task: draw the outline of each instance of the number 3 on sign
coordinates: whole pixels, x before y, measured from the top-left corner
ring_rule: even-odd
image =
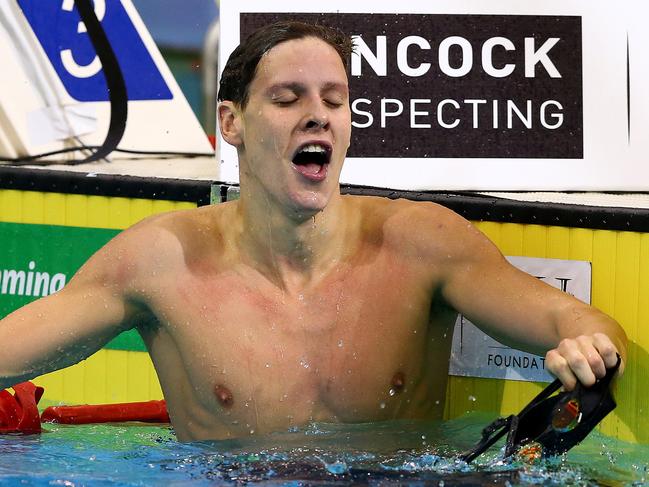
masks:
[[[101,62],[97,56],[88,64],[82,65],[78,64],[74,58],[72,51],[69,49],[63,49],[60,54],[62,63],[65,69],[73,76],[79,78],[89,78],[98,73],[101,69]],[[106,12],[106,5],[105,0],[94,0],[94,7],[95,13],[100,23],[103,19]],[[62,10],[72,12],[74,5],[74,0],[63,0],[62,6]],[[82,33],[86,32],[86,25],[81,21],[78,22],[77,33]]]

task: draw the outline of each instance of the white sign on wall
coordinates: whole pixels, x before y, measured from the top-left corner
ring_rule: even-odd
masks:
[[[411,190],[439,189],[500,190],[649,190],[649,117],[649,95],[644,88],[649,82],[649,58],[644,52],[649,40],[649,31],[642,23],[649,15],[649,3],[629,0],[620,5],[601,0],[551,0],[540,2],[454,0],[389,2],[328,2],[326,11],[295,0],[234,2],[221,1],[221,69],[234,47],[254,29],[280,19],[299,19],[337,27],[354,38],[357,48],[350,61],[350,84],[353,136],[342,178],[343,183]],[[236,151],[221,140],[222,177],[229,182],[238,182]]]
[[[476,377],[549,382],[555,379],[545,370],[543,357],[513,349],[502,344],[482,332],[466,318],[460,315],[456,322],[453,339],[449,369],[449,375]],[[507,257],[508,261],[518,268],[571,295],[590,305],[591,287],[591,262],[525,257]]]

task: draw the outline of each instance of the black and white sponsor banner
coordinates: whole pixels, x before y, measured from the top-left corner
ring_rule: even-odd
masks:
[[[554,379],[545,369],[543,357],[513,349],[502,344],[482,332],[461,314],[456,321],[452,345],[449,374],[459,376],[507,379],[526,381],[540,381],[549,382]],[[507,256],[508,261],[518,268],[555,287],[574,296],[584,302],[590,303],[591,289],[591,262],[527,257],[515,257]]]
[[[649,190],[649,91],[649,58],[644,51],[649,42],[649,30],[641,24],[649,17],[649,2],[629,0],[616,4],[602,0],[548,0],[543,2],[443,0],[432,2],[415,1],[327,2],[326,9],[316,11],[313,5],[292,0],[235,2],[221,1],[221,67],[234,48],[254,29],[279,19],[300,19],[338,27],[353,37],[357,48],[350,61],[350,88],[353,132],[351,145],[341,179],[343,183],[412,190],[435,189],[516,190]],[[237,152],[221,140],[222,179],[229,182],[238,182]]]

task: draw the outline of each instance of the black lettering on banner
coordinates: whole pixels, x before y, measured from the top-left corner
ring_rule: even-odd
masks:
[[[572,280],[571,278],[566,278],[556,277],[556,280],[559,281],[561,291],[566,292],[567,292],[567,288],[568,282]]]
[[[501,368],[508,368],[512,367],[520,369],[544,369],[544,363],[545,359],[541,357],[522,355],[517,355],[494,353],[489,353],[487,356],[487,366],[493,366]]]
[[[554,277],[553,279],[559,282],[559,289],[564,292],[568,293],[568,284],[573,278],[558,277]],[[550,279],[549,278],[542,276],[533,276],[542,281],[548,279]]]
[[[350,62],[350,84],[353,130],[349,157],[478,158],[554,158],[583,159],[582,58],[581,17],[574,16],[497,15],[313,13],[241,13],[240,30],[242,40],[256,28],[281,19],[307,20],[336,27],[355,37],[358,52]]]

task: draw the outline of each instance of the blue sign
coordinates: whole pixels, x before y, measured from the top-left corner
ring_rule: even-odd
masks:
[[[74,4],[74,0],[17,0],[21,9],[68,93],[74,99],[83,102],[108,101],[107,88],[101,65]],[[120,65],[126,84],[129,100],[156,100],[173,99],[172,94],[120,0],[94,0],[94,10],[104,29]]]

